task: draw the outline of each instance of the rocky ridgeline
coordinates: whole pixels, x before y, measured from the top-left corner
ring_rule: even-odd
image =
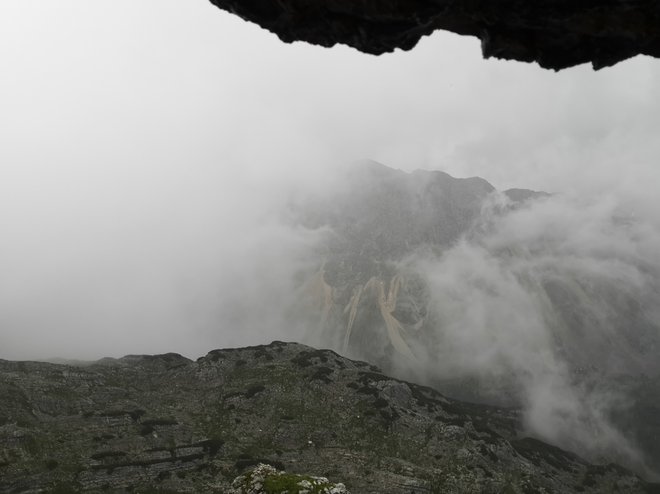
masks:
[[[321,475],[356,493],[491,493],[652,492],[655,487],[617,465],[591,465],[574,455],[531,438],[520,437],[516,413],[511,410],[467,404],[448,399],[432,389],[392,379],[367,363],[348,360],[330,351],[316,350],[299,344],[275,342],[270,345],[228,350],[215,350],[194,362],[175,354],[105,359],[84,367],[32,362],[0,362],[0,493],[47,492],[133,492],[231,492],[235,478],[263,463],[287,472],[280,483],[272,482],[264,492],[283,492],[294,475]],[[311,482],[314,477],[298,477]]]

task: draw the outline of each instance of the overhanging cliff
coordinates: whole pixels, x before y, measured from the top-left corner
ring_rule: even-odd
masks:
[[[660,2],[651,0],[350,0],[210,0],[217,7],[233,13],[278,35],[281,40],[289,43],[298,40],[328,47],[341,43],[371,54],[381,54],[399,48],[410,51],[422,37],[438,29],[480,38],[484,56],[538,63],[541,67],[557,70],[588,62],[596,69],[612,65],[639,54],[660,57]]]

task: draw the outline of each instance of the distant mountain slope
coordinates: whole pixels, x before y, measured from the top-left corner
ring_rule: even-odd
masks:
[[[337,235],[335,242],[328,245],[331,255],[345,256],[349,253],[366,258],[373,258],[383,261],[401,258],[420,245],[449,246],[470,227],[479,214],[485,198],[496,189],[485,180],[478,178],[457,179],[443,172],[419,170],[409,173],[394,169],[373,161],[366,161],[350,169],[342,188],[328,198],[317,203],[306,203],[301,220],[308,226],[331,226]]]
[[[76,367],[44,363],[0,361],[0,493],[45,492],[227,492],[234,476],[260,461],[294,473],[315,473],[346,484],[354,494],[468,493],[497,492],[597,493],[615,491],[631,493],[653,492],[654,487],[617,465],[594,466],[574,455],[533,439],[517,437],[517,415],[510,410],[462,403],[446,398],[432,389],[389,378],[367,363],[345,359],[332,352],[290,343],[275,342],[266,346],[214,351],[194,362],[175,354],[105,359],[87,367]]]
[[[546,306],[543,322],[565,360],[575,369],[595,369],[627,374],[655,373],[660,370],[656,351],[660,348],[660,328],[653,309],[646,302],[660,286],[660,267],[648,265],[634,252],[608,252],[607,246],[585,244],[576,246],[581,252],[566,252],[578,231],[569,231],[557,221],[571,225],[574,218],[563,218],[550,207],[531,209],[553,198],[550,194],[523,189],[511,189],[499,194],[487,181],[480,178],[457,179],[439,171],[416,171],[408,174],[371,161],[354,168],[348,175],[341,189],[317,201],[310,201],[300,206],[297,221],[310,228],[327,227],[331,232],[319,250],[319,271],[308,275],[306,289],[316,310],[316,323],[310,320],[310,327],[317,326],[322,343],[387,367],[393,351],[414,359],[414,344],[426,348],[425,337],[442,332],[442,317],[431,302],[427,274],[416,260],[440,260],[461,249],[460,243],[480,249],[494,260],[531,293],[535,293],[539,304]],[[618,282],[618,276],[634,276],[633,270],[643,272],[652,285],[640,296],[640,284],[628,286]],[[612,239],[630,234],[612,218],[612,225],[604,225]],[[527,259],[526,271],[515,271],[517,261]],[[524,218],[526,224],[514,225],[510,218]],[[506,239],[499,230],[504,226],[511,229]],[[544,220],[550,222],[547,230],[541,230]],[[630,273],[618,273],[623,267]]]
[[[307,343],[331,347],[343,354],[372,362],[395,374],[429,384],[457,398],[525,409],[529,428],[551,441],[594,458],[611,457],[643,470],[659,463],[657,448],[648,447],[645,422],[634,423],[628,412],[634,400],[629,380],[659,376],[660,368],[660,314],[656,308],[660,290],[660,261],[654,253],[659,242],[651,228],[608,204],[572,202],[565,197],[518,188],[500,192],[482,178],[457,179],[438,171],[402,172],[371,161],[351,169],[340,186],[318,199],[299,205],[296,221],[310,228],[325,228],[328,233],[318,249],[317,268],[303,274],[297,306],[291,309],[292,322],[307,329]],[[646,445],[641,456],[635,443]]]
[[[473,226],[487,197],[496,189],[482,178],[456,179],[443,172],[418,170],[412,173],[395,170],[373,161],[367,161],[352,169],[339,191],[316,202],[311,201],[301,206],[298,220],[309,228],[329,227],[332,233],[322,248],[322,266],[306,287],[313,305],[319,305],[321,342],[345,352],[350,352],[372,361],[387,365],[387,353],[394,349],[412,358],[412,354],[403,332],[410,327],[419,328],[427,312],[423,282],[411,272],[404,277],[396,264],[419,249],[429,249],[437,253],[448,248]],[[380,338],[381,328],[385,329],[390,338]]]
[[[435,324],[429,311],[429,296],[424,277],[401,263],[417,253],[440,255],[480,224],[484,207],[496,192],[495,188],[482,178],[455,178],[441,171],[418,170],[408,174],[373,161],[366,161],[351,169],[339,190],[316,201],[308,201],[300,206],[297,218],[304,226],[311,228],[328,227],[332,232],[320,249],[321,266],[319,271],[310,277],[306,287],[308,300],[317,310],[312,312],[310,327],[318,327],[318,342],[389,368],[392,351],[414,360],[410,334],[424,335],[433,330],[428,327]],[[521,205],[528,201],[549,196],[545,193],[522,189],[511,189],[503,194],[510,201],[505,209]]]

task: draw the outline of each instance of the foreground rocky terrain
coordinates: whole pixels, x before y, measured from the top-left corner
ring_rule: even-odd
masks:
[[[331,352],[292,343],[275,342],[266,346],[213,351],[194,362],[176,354],[105,359],[82,367],[34,362],[0,362],[0,493],[44,492],[230,492],[234,478],[261,463],[292,473],[327,477],[330,482],[342,482],[351,493],[485,493],[659,492],[658,488],[617,465],[593,465],[565,451],[523,435],[514,410],[463,403],[446,398],[434,390],[387,377],[370,364],[349,360]]]
[[[590,61],[597,70],[638,54],[660,57],[660,35],[657,28],[660,18],[660,8],[655,1],[623,0],[570,1],[542,0],[531,2],[511,0],[472,1],[466,0],[401,1],[385,0],[334,1],[324,0],[210,0],[214,5],[256,23],[278,35],[284,42],[303,41],[324,46],[342,43],[368,53],[379,54],[399,48],[406,50],[413,48],[421,38],[439,29],[480,38],[484,56],[538,63],[542,67],[556,70]]]

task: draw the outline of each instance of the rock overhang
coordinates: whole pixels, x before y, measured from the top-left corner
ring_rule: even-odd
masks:
[[[660,57],[660,2],[653,0],[350,0],[209,0],[216,6],[257,24],[274,33],[284,42],[302,41],[326,47],[344,44],[370,54],[378,55],[398,49],[411,50],[421,38],[439,29],[480,38],[484,58],[491,57],[537,63],[544,68],[558,70],[589,62],[596,69],[607,67],[639,54]]]

